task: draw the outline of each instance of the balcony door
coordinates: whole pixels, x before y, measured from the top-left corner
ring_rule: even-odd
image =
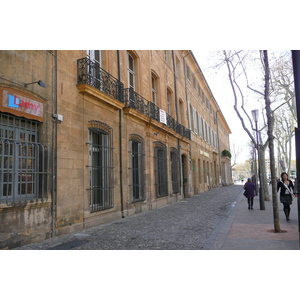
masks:
[[[101,71],[102,63],[101,54],[101,50],[87,50],[87,55],[91,62],[88,66],[88,69],[89,83],[96,88],[101,91],[103,91],[103,76]]]
[[[99,67],[102,67],[101,50],[87,50],[87,56],[93,61],[99,65]]]

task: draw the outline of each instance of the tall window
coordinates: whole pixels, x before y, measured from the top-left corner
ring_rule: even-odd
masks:
[[[166,149],[165,145],[160,143],[156,143],[155,145],[154,152],[155,172],[155,176],[156,196],[157,198],[165,196],[168,194],[167,170],[167,166]]]
[[[90,211],[94,212],[108,209],[113,207],[113,181],[112,148],[112,129],[107,125],[99,121],[89,121],[89,166],[88,164],[89,171],[89,177],[90,207]]]
[[[145,183],[144,185],[145,180],[144,175],[144,155],[142,139],[141,138],[132,136],[130,140],[130,151],[129,149],[130,157],[130,187],[131,197],[132,201],[137,201],[144,200],[145,196],[144,195],[144,189]]]
[[[182,99],[179,99],[178,115],[178,122],[181,124],[183,124],[182,119],[185,119],[182,117],[183,113],[184,110],[183,105],[184,107]]]
[[[172,189],[173,193],[178,193],[179,191],[179,162],[177,149],[173,148],[172,147],[170,155],[171,161],[171,177]]]
[[[87,50],[87,54],[90,59],[99,64],[100,68],[101,66],[101,60],[102,62],[101,55],[101,50]]]
[[[167,93],[167,113],[171,115],[171,92],[168,88]]]
[[[175,72],[177,77],[181,79],[181,68],[180,61],[176,55],[176,59]]]
[[[0,113],[0,203],[5,203],[9,205],[18,202],[32,202],[35,200],[47,199],[48,187],[48,174],[49,162],[47,153],[48,151],[47,147],[38,143],[38,122],[27,120],[21,118],[15,117]]]
[[[198,114],[198,132],[200,137],[203,138],[203,129],[202,125],[203,127],[203,122],[202,118],[200,114]]]
[[[90,84],[96,88],[101,91],[103,90],[103,80],[101,71],[102,63],[101,54],[101,50],[87,50],[87,55],[90,59],[91,61],[92,62],[88,64],[88,71]]]
[[[129,53],[127,54],[128,58],[128,68],[127,66],[128,74],[128,87],[133,89],[134,91],[135,89],[135,67],[134,58]]]
[[[172,51],[170,50],[164,50],[164,59],[166,62],[166,63],[170,65],[171,63]]]
[[[156,105],[157,101],[157,82],[156,77],[152,74],[151,80],[152,88],[152,99],[153,103],[155,103]]]

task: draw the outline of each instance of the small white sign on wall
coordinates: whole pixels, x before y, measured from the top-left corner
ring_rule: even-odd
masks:
[[[166,112],[164,110],[160,109],[159,111],[160,115],[160,122],[165,124],[166,126],[167,124],[167,119]]]

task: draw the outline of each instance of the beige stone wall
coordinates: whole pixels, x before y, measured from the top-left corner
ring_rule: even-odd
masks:
[[[29,50],[25,51],[19,50],[0,50],[0,87],[4,89],[9,88],[20,94],[25,93],[29,96],[37,98],[44,106],[44,121],[38,125],[39,142],[48,148],[47,152],[49,156],[50,164],[48,171],[50,172],[48,179],[48,197],[44,202],[30,203],[16,201],[13,205],[0,204],[0,222],[1,226],[0,233],[0,249],[4,248],[8,249],[33,242],[39,241],[51,237],[52,220],[51,209],[52,201],[51,197],[52,177],[52,154],[53,126],[52,122],[53,104],[55,100],[54,90],[55,72],[55,52],[46,50]],[[38,81],[41,80],[45,83],[46,88],[41,87],[37,84],[32,84],[25,87],[24,84]],[[9,113],[14,116],[16,111],[12,110]]]
[[[56,52],[36,51],[28,53],[2,53],[0,61],[3,65],[7,55],[12,66],[7,73],[9,78],[16,78],[13,68],[26,70],[25,77],[28,82],[33,71],[50,85],[56,81],[57,85],[46,91],[42,90],[40,95],[47,104],[47,118],[40,128],[44,139],[50,143],[52,136],[55,143],[55,165],[58,169],[55,173],[55,190],[54,233],[59,235],[110,221],[150,209],[155,209],[201,192],[220,184],[219,176],[221,172],[219,150],[215,145],[210,145],[192,126],[192,108],[200,115],[213,132],[220,132],[220,152],[224,146],[229,149],[229,129],[225,119],[219,114],[217,123],[215,117],[219,108],[196,62],[188,50],[160,50],[102,51],[102,68],[122,82],[128,88],[127,52],[135,58],[135,70],[136,74],[135,91],[147,101],[152,101],[152,74],[156,77],[157,89],[156,105],[170,114],[174,119],[187,128],[191,128],[191,140],[183,137],[163,124],[147,117],[133,109],[86,84],[77,85],[77,60],[87,56],[86,50],[64,51],[60,50]],[[91,213],[89,203],[88,145],[88,123],[92,120],[100,121],[112,127],[113,166],[113,182],[114,186],[113,197],[114,207],[107,210]],[[133,203],[130,197],[129,142],[131,134],[139,136],[144,141],[145,183],[145,200]],[[168,196],[156,198],[154,159],[154,144],[160,141],[167,149]],[[180,165],[180,192],[173,195],[170,177],[170,153],[172,147],[179,151]],[[52,124],[51,113],[57,113],[63,116],[63,122]],[[189,78],[185,77],[185,67],[189,67]],[[45,218],[51,221],[52,216],[44,213]],[[54,94],[57,99],[57,104],[51,100]],[[57,73],[54,67],[57,53]],[[168,92],[170,96],[169,106],[167,99]],[[32,86],[34,92],[38,89]],[[203,94],[198,94],[200,88]],[[118,56],[120,67],[118,70]],[[44,63],[37,63],[42,59]],[[52,135],[52,127],[55,131]]]

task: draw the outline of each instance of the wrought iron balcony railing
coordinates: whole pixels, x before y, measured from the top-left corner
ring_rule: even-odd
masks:
[[[154,103],[147,100],[137,93],[131,88],[125,88],[124,91],[125,107],[132,108],[137,111],[146,116],[159,122],[160,122],[160,113],[159,108]],[[166,122],[165,126],[171,129],[185,138],[191,140],[191,131],[176,121],[173,117],[166,113]]]
[[[114,99],[124,103],[123,92],[123,83],[113,76],[100,67],[99,63],[90,59],[89,57],[85,57],[77,60],[77,84],[87,84],[106,94]]]

